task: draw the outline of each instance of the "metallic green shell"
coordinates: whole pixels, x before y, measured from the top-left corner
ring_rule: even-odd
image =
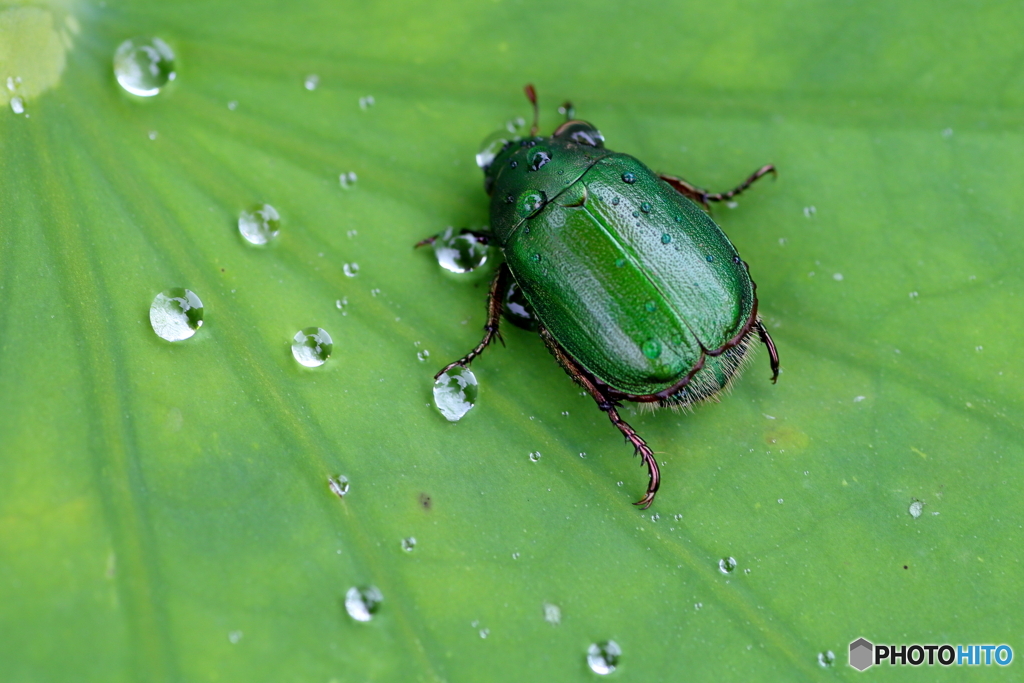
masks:
[[[743,358],[747,336],[756,313],[754,284],[731,242],[707,214],[632,156],[552,138],[537,138],[496,158],[503,168],[494,169],[491,211],[492,228],[512,273],[540,321],[564,349],[591,374],[623,396],[667,398],[675,393],[677,402],[690,403],[684,388],[692,376],[698,375],[689,390],[699,401],[725,385]]]

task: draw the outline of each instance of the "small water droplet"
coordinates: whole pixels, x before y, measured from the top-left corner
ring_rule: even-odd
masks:
[[[428,350],[425,349],[417,352],[417,357],[419,361],[424,362],[429,358],[430,354]]]
[[[452,422],[460,420],[475,404],[478,392],[478,384],[475,376],[469,368],[456,366],[444,373],[435,381],[433,390],[435,405],[445,418]]]
[[[661,237],[661,241],[662,243],[667,245],[667,244],[671,243],[672,239],[671,235],[667,233],[663,233]]]
[[[942,131],[942,136],[947,138],[952,136],[953,134],[953,129],[951,128],[947,128]]]
[[[238,102],[234,100],[227,102],[227,108],[232,111],[236,110],[238,105]]]
[[[319,86],[320,77],[316,74],[310,74],[305,78],[304,82],[304,86],[306,90],[311,91],[315,90]]]
[[[657,304],[653,300],[645,302],[645,309],[649,312],[653,312],[657,310]]]
[[[372,96],[359,97],[359,105],[362,110],[366,110],[375,105],[375,98]]]
[[[228,639],[231,644],[237,644],[241,640],[243,636],[243,632],[236,630],[237,631],[232,631],[228,633]]]
[[[24,113],[24,106],[22,98],[18,96],[15,96],[10,98],[10,106],[14,114],[18,114],[19,115]]]
[[[336,475],[338,476],[328,478],[329,490],[339,497],[343,497],[348,493],[350,485],[348,479],[343,475]]]
[[[512,559],[514,560],[518,560],[520,556],[520,553],[518,552],[513,552],[512,555]]]
[[[406,538],[402,539],[401,544],[403,551],[407,552],[411,552],[415,547],[417,542],[415,538],[410,536]]]
[[[433,246],[438,263],[447,270],[454,273],[469,273],[486,263],[488,256],[488,246],[475,235],[469,232],[456,233],[452,227],[448,227],[444,232],[435,237]]]
[[[828,668],[833,666],[835,659],[835,654],[831,650],[818,653],[817,658],[819,665],[823,668]]]
[[[516,210],[519,216],[523,218],[529,218],[535,215],[543,209],[547,201],[546,195],[543,191],[537,190],[528,190],[520,194],[516,202]]]
[[[983,346],[981,345],[979,345],[975,347],[975,351],[978,352],[982,352],[983,350]]]
[[[151,325],[158,336],[168,341],[180,341],[190,338],[203,325],[203,304],[197,295],[190,290],[182,288],[174,288],[158,294],[151,304],[150,313]]]
[[[357,621],[368,622],[378,610],[383,598],[382,594],[377,587],[371,585],[362,588],[352,587],[347,591],[345,599],[345,608],[349,615]]]
[[[631,215],[635,218],[639,217],[639,212],[637,211],[633,211]]]
[[[348,305],[347,297],[343,297],[340,299],[336,300],[335,304],[337,309],[342,310]]]
[[[662,346],[659,340],[655,339],[649,339],[642,344],[641,349],[645,356],[653,360],[658,358],[661,354],[662,350]]]
[[[351,278],[356,277],[359,272],[359,264],[352,262],[354,263],[345,263],[342,268],[344,275]]]
[[[305,367],[317,367],[323,365],[332,353],[333,345],[332,339],[326,331],[318,327],[308,327],[295,334],[291,348],[295,360]]]
[[[626,262],[626,260],[622,258],[620,258],[615,260],[615,266],[620,268],[625,266]]]
[[[255,205],[250,211],[241,213],[238,222],[238,229],[244,239],[251,244],[259,246],[265,245],[279,234],[280,224],[280,217],[275,208],[268,204]]]
[[[919,500],[914,500],[909,507],[908,511],[911,516],[916,519],[920,517],[922,513],[924,505],[924,502]]]
[[[727,575],[732,573],[737,568],[737,561],[732,557],[727,557],[720,560],[718,564],[720,572]]]
[[[703,608],[703,604],[700,602],[698,602],[694,604],[694,609],[698,611],[702,609]]]
[[[711,254],[705,256],[706,260],[709,263],[714,261],[714,259],[713,255],[709,255]]]
[[[378,288],[374,288],[370,290],[371,296],[375,297],[379,295],[382,291]]]
[[[530,452],[528,456],[531,462],[538,462],[542,457],[540,451]]]
[[[490,631],[486,628],[482,629],[480,629],[478,633],[480,638],[482,639],[486,639],[489,635]]]
[[[781,498],[777,500],[778,504],[782,504],[784,503],[784,499]]]
[[[600,643],[594,643],[589,646],[587,653],[587,662],[592,671],[600,675],[606,675],[615,671],[622,653],[621,649],[615,641],[611,640]]]
[[[729,209],[736,209],[738,206],[738,202],[734,201],[728,201],[727,200],[726,205]]]
[[[579,457],[584,458],[586,458],[587,455],[586,452],[580,452],[579,455]]]
[[[841,281],[845,278],[844,277],[841,273],[834,273],[832,278],[836,281]]]
[[[550,603],[544,603],[543,605],[544,617],[545,621],[553,625],[557,625],[560,624],[561,616],[561,610],[557,605]]]
[[[655,513],[651,515],[650,522],[655,523],[660,520],[660,515],[659,513]]]
[[[613,198],[611,201],[612,205],[618,205],[620,202],[620,198],[618,197],[613,197]]]
[[[621,176],[624,183],[631,184],[635,183],[636,177],[632,172],[626,172]]]
[[[357,183],[358,179],[356,172],[344,172],[339,175],[339,184],[342,189],[351,189]]]
[[[812,206],[808,206],[803,208],[803,212],[805,217],[809,218],[816,213],[816,207]]]
[[[138,37],[124,41],[116,50],[113,61],[114,72],[117,80],[123,89],[132,94],[143,97],[156,96],[166,84],[174,80],[176,76],[173,52],[167,44],[159,38]]]
[[[534,253],[531,258],[534,262],[538,262],[541,261],[542,256],[538,253]]]
[[[647,202],[642,202],[640,206],[640,210],[645,213],[649,213],[651,210],[651,204]]]

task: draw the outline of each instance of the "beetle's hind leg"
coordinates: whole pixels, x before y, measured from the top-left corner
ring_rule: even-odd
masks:
[[[726,201],[740,194],[747,189],[760,178],[770,173],[777,176],[777,172],[773,164],[767,164],[750,175],[745,181],[735,188],[726,192],[718,193],[712,193],[693,185],[682,179],[663,174],[658,176],[685,196],[709,209],[709,202],[717,202]]]
[[[628,423],[621,419],[617,411],[617,404],[597,383],[592,376],[571,358],[542,325],[539,329],[541,337],[558,362],[574,380],[588,391],[597,403],[598,407],[608,415],[609,419],[635,449],[635,454],[640,456],[649,473],[649,482],[646,493],[643,498],[634,504],[645,510],[650,507],[660,486],[660,472],[653,451]]]
[[[462,358],[447,365],[435,375],[435,380],[449,370],[456,366],[468,366],[496,338],[504,344],[499,330],[499,326],[502,308],[502,290],[508,270],[507,264],[501,263],[490,285],[487,303],[487,321],[484,327],[485,333],[479,344]]]

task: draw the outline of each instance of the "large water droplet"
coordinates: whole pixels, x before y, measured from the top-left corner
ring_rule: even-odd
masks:
[[[320,327],[310,327],[297,332],[293,339],[292,348],[293,355],[297,362],[306,367],[317,367],[323,365],[330,356],[333,348],[333,342],[329,334]]]
[[[527,190],[520,195],[517,200],[516,210],[519,215],[524,218],[530,218],[544,208],[547,200],[546,195],[543,191],[537,190]]]
[[[649,339],[642,344],[641,349],[645,356],[652,360],[657,359],[660,355],[662,350],[662,346],[659,340],[655,339]]]
[[[344,497],[348,493],[350,486],[348,479],[343,475],[339,475],[337,476],[328,478],[329,489],[339,497]]]
[[[203,304],[197,295],[189,289],[176,288],[168,290],[157,295],[152,303],[150,310],[150,322],[157,335],[168,341],[179,341],[191,338],[203,323]]]
[[[737,561],[732,557],[727,557],[720,560],[718,564],[720,571],[724,574],[730,574],[736,569],[737,565]]]
[[[345,608],[349,615],[357,621],[368,622],[378,610],[383,597],[379,589],[372,585],[361,588],[353,587],[347,591],[345,599]]]
[[[509,141],[511,137],[508,132],[503,130],[491,134],[481,143],[481,147],[476,155],[476,162],[479,168],[486,169],[492,164],[495,158]]]
[[[551,161],[551,155],[549,151],[540,147],[536,147],[529,152],[528,159],[528,165],[532,171],[537,171]]]
[[[444,232],[435,238],[433,246],[438,263],[448,271],[456,273],[468,273],[483,265],[486,261],[488,256],[488,246],[472,233],[455,233],[454,228],[448,227]]]
[[[620,657],[622,653],[618,644],[612,640],[599,643],[595,643],[590,645],[587,652],[587,662],[592,671],[600,675],[606,675],[612,673],[616,668]]]
[[[537,329],[538,321],[530,306],[517,283],[513,280],[510,284],[503,299],[503,315],[511,322],[521,328],[533,331]]]
[[[173,52],[165,42],[158,38],[137,37],[123,42],[117,49],[114,56],[113,65],[116,78],[120,86],[130,93],[138,96],[149,97],[157,95],[167,83],[174,80],[176,76]]]
[[[474,406],[478,392],[478,385],[475,376],[469,368],[455,366],[444,373],[435,381],[433,390],[435,405],[448,421],[457,422]]]
[[[238,220],[238,229],[245,240],[252,244],[263,246],[278,235],[280,226],[280,217],[276,210],[269,204],[255,205],[250,211],[242,212]]]

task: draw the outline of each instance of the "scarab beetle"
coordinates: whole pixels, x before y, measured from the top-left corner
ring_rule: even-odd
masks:
[[[765,164],[731,192],[710,193],[673,176],[656,174],[634,157],[605,149],[603,135],[589,123],[571,118],[572,105],[566,104],[567,120],[548,137],[539,137],[536,93],[529,84],[525,89],[533,108],[533,123],[528,137],[497,139],[478,156],[490,202],[490,232],[472,232],[479,239],[496,245],[505,257],[489,288],[485,334],[479,344],[462,358],[446,366],[435,378],[453,367],[469,365],[498,335],[502,310],[518,324],[535,327],[558,363],[589,393],[649,468],[649,486],[637,506],[650,507],[660,484],[659,469],[651,448],[618,414],[622,400],[664,406],[688,406],[714,397],[737,377],[757,335],[769,351],[773,383],[778,379],[779,361],[775,345],[759,317],[755,285],[732,243],[708,214],[709,203],[730,200],[775,168]]]

